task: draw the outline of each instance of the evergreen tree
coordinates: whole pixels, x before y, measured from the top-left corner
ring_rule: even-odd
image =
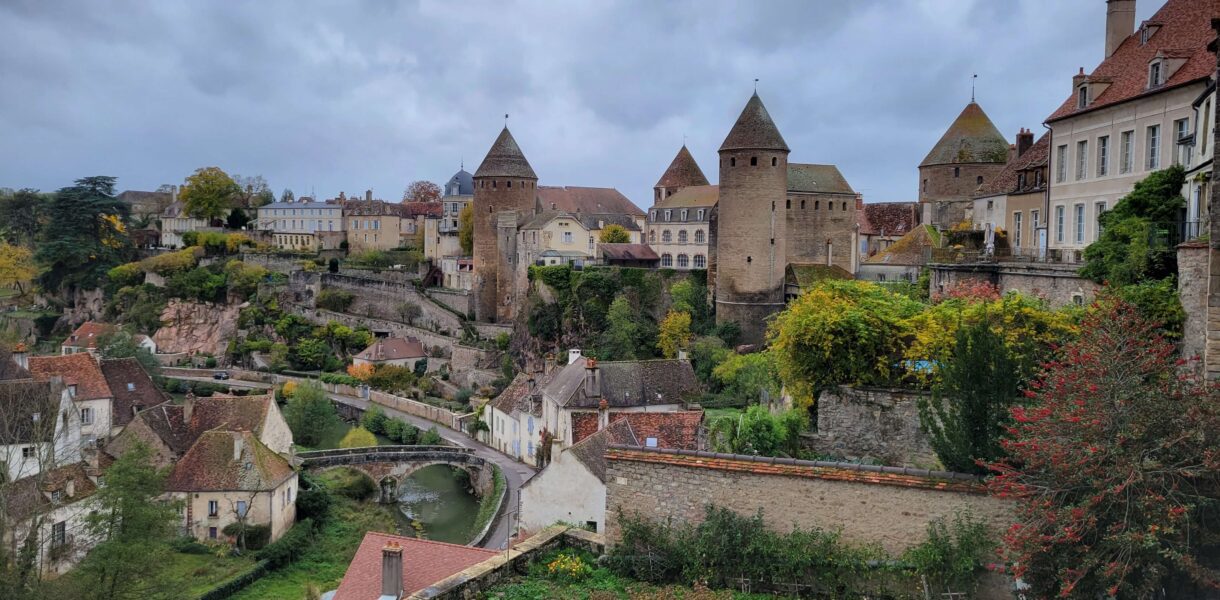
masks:
[[[619,295],[610,305],[606,316],[607,326],[598,347],[603,360],[636,360],[640,337],[640,327],[637,321],[637,312],[624,295]]]
[[[1180,192],[1185,181],[1184,170],[1179,164],[1167,169],[1154,172],[1136,184],[1131,192],[1120,200],[1113,208],[1099,217],[1103,229],[1099,238],[1085,249],[1084,256],[1086,263],[1080,271],[1081,275],[1100,283],[1123,286],[1150,280],[1163,279],[1176,273],[1176,245],[1182,241],[1178,227],[1181,211],[1187,206]]]
[[[114,197],[115,177],[95,176],[77,180],[73,186],[60,189],[51,202],[49,212],[55,216],[48,221],[42,235],[43,241],[35,254],[35,259],[43,269],[38,280],[43,289],[49,292],[70,292],[77,287],[90,288],[96,287],[110,268],[128,261],[134,254],[124,223],[128,215],[128,207]]]

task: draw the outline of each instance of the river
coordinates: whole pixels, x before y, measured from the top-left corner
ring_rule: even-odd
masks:
[[[406,535],[414,535],[414,524],[418,523],[427,539],[458,544],[469,544],[477,532],[473,531],[474,522],[479,509],[479,499],[469,491],[465,473],[460,469],[446,465],[433,465],[418,470],[404,480],[399,490],[399,511],[401,526]]]

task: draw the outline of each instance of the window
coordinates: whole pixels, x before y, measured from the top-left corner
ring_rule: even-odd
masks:
[[[128,391],[134,391],[135,389],[135,384],[130,382],[129,381],[126,385],[127,392]]]
[[[650,212],[650,219],[655,222],[657,219],[657,212],[658,211],[654,210]]]
[[[695,243],[701,244],[705,242],[705,235],[703,230],[696,230],[694,235],[694,239]]]
[[[735,158],[730,158],[730,166],[735,166]]]
[[[1174,139],[1177,151],[1175,158],[1175,164],[1185,165],[1189,163],[1189,146],[1180,141],[1189,134],[1189,119],[1183,118],[1184,119],[1175,120],[1174,125],[1175,134]]]
[[[1160,136],[1159,125],[1152,125],[1147,128],[1147,157],[1146,168],[1150,170],[1159,168],[1159,152]]]
[[[51,492],[51,498],[52,502],[57,504],[62,501],[62,492],[58,490]]]
[[[1160,61],[1154,61],[1149,64],[1148,75],[1148,87],[1152,88],[1162,84],[1161,77],[1162,70]]]
[[[246,515],[248,508],[247,502],[239,500],[236,504],[236,512],[238,516],[244,518]]]
[[[207,505],[208,515],[210,517],[214,517],[218,516],[219,508],[218,501],[214,500],[209,500]]]
[[[1081,86],[1078,90],[1078,100],[1077,104],[1078,108],[1082,109],[1087,106],[1088,94],[1087,86]]]
[[[591,252],[594,248],[594,237],[589,235],[588,240],[588,248]]]
[[[35,447],[31,446],[23,446],[22,449],[22,459],[29,459],[34,458],[35,454]]]
[[[1040,210],[1030,210],[1031,220],[1031,226],[1033,231],[1035,231],[1041,226],[1040,219]]]
[[[1056,160],[1056,182],[1060,183],[1066,181],[1066,175],[1067,145],[1061,145],[1057,147]]]
[[[698,209],[697,212],[697,218],[700,222],[704,219],[705,213],[705,209]]]
[[[209,527],[208,532],[208,539],[217,539],[217,527]]]
[[[953,174],[954,178],[958,178],[960,175],[960,167],[954,167],[953,172]]]
[[[1086,174],[1087,156],[1087,141],[1078,141],[1076,147],[1076,168],[1075,179],[1080,180],[1084,179]]]
[[[1084,221],[1085,213],[1085,204],[1074,204],[1075,242],[1081,245],[1084,241],[1085,233]]]
[[[1100,238],[1104,228],[1101,221],[1101,216],[1107,209],[1107,202],[1097,202],[1095,205],[1095,219],[1096,223],[1095,240]]]
[[[753,166],[757,166],[757,157],[755,156],[750,158],[750,165]]]
[[[563,243],[567,244],[571,244],[573,241],[573,237],[572,232],[568,231],[564,231],[562,237]]]
[[[678,233],[678,243],[687,243],[688,239],[687,230],[680,230]]]
[[[655,243],[656,241],[656,231],[654,230],[649,232],[649,239],[650,243]]]
[[[687,221],[688,214],[688,210],[683,208],[680,212],[680,220],[684,222]]]
[[[1123,131],[1120,137],[1120,173],[1128,173],[1132,171],[1133,165],[1133,143],[1134,131]]]
[[[1022,229],[1022,212],[1013,212],[1013,247],[1021,247]]]
[[[677,264],[678,268],[689,268],[689,259],[688,255],[684,254],[679,254],[677,258]]]
[[[661,255],[661,267],[672,267],[673,263],[673,259],[671,254],[665,253]]]
[[[927,185],[928,181],[927,179],[923,179],[921,183],[921,191],[926,193],[927,191]]]
[[[66,521],[56,522],[52,527],[51,546],[53,547],[60,547],[66,545],[67,541],[66,534]]]
[[[704,255],[700,254],[695,254],[693,260],[693,266],[697,269],[701,269],[706,268],[706,259]]]
[[[69,394],[71,397],[75,397],[77,394],[77,386],[76,384],[72,384],[68,386]]]
[[[1064,206],[1055,206],[1055,213],[1056,231],[1055,236],[1056,242],[1061,243],[1064,241],[1065,210]]]
[[[668,230],[664,230],[662,233],[662,243],[670,243],[672,240],[672,233]]]
[[[1109,136],[1100,136],[1097,141],[1097,168],[1096,173],[1098,177],[1105,177],[1108,173],[1108,156]]]
[[[976,177],[976,184],[980,185],[982,184],[984,179],[982,175]]]
[[[91,425],[93,422],[93,408],[86,407],[81,409],[80,413],[82,425]]]
[[[664,221],[669,222],[671,219],[672,210],[665,210],[664,213]]]

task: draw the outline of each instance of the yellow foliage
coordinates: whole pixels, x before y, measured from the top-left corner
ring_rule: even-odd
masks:
[[[9,287],[16,286],[23,292],[23,284],[31,280],[38,274],[31,251],[27,248],[0,242],[0,286]]]
[[[297,386],[296,382],[292,381],[287,381],[289,382],[284,383],[281,389],[281,393],[284,398],[292,398]]]
[[[676,358],[679,350],[686,350],[689,346],[691,335],[691,315],[687,312],[679,312],[671,310],[664,319],[659,326],[657,347],[661,350],[663,356],[668,359]]]
[[[374,373],[375,369],[373,365],[366,363],[357,365],[355,364],[349,365],[346,370],[349,376],[353,377],[362,381],[368,381]]]
[[[356,427],[349,431],[342,439],[339,443],[339,448],[354,448],[375,446],[378,445],[375,435],[362,427]]]

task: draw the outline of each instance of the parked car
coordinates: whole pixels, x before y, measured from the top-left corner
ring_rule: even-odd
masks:
[[[217,371],[213,373],[213,379],[218,380],[226,380],[230,379],[230,375],[225,371]]]

